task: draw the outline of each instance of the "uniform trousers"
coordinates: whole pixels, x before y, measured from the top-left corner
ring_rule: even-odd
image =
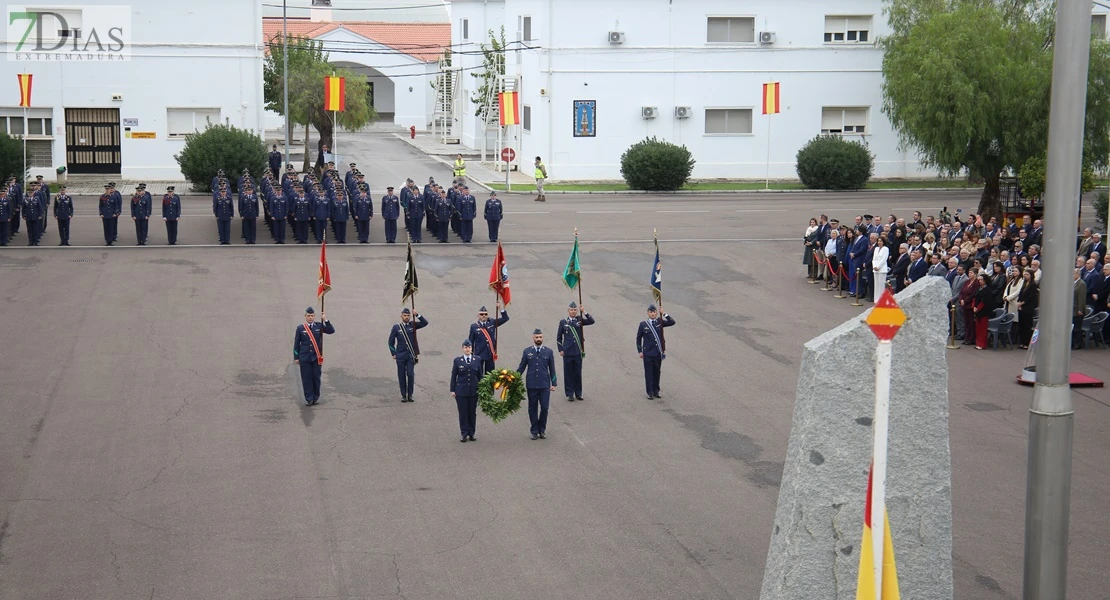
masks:
[[[336,240],[339,243],[346,244],[347,221],[333,221]]]
[[[149,219],[136,219],[135,222],[137,241],[140,244],[144,244],[148,235]]]
[[[276,243],[280,244],[284,244],[286,233],[286,223],[284,219],[277,218],[272,221],[274,238]]]
[[[219,240],[221,244],[226,244],[230,243],[230,227],[231,223],[230,220],[217,220]]]
[[[399,387],[401,395],[407,398],[412,396],[414,387],[415,367],[415,362],[413,358],[403,359],[396,359]]]
[[[103,232],[106,244],[110,244],[114,240],[113,231],[113,222],[116,220],[112,217],[102,217],[102,222]]]
[[[413,214],[411,223],[409,223],[408,227],[410,235],[413,241],[418,243],[422,243],[422,235],[421,222],[423,218],[423,213]]]
[[[385,234],[387,243],[395,243],[397,234],[397,219],[385,219]]]
[[[356,220],[355,223],[358,239],[360,243],[364,243],[368,242],[369,234],[369,220]]]
[[[527,388],[529,417],[531,426],[531,433],[536,434],[545,433],[547,424],[550,395],[550,387],[543,388]]]
[[[170,245],[175,245],[177,240],[178,226],[178,222],[175,220],[168,220],[165,222],[167,233],[167,240]]]
[[[64,219],[58,219],[58,225],[61,244],[68,244],[70,237],[70,230],[71,218],[66,218]]]
[[[456,395],[455,399],[457,404],[459,419],[460,432],[462,436],[470,436],[475,435],[476,429],[476,416],[478,400],[477,396],[466,396]]]
[[[19,210],[13,210],[12,217],[10,235],[13,236],[20,231],[21,218]]]
[[[564,389],[566,397],[582,397],[582,355],[577,355],[573,356],[563,355],[564,382]]]
[[[10,237],[9,228],[9,221],[0,221],[0,246],[6,246],[8,241]]]
[[[312,403],[318,401],[320,397],[322,366],[316,360],[308,361],[301,360],[299,365],[300,369],[303,389],[306,403]]]
[[[33,220],[27,219],[26,222],[27,227],[28,245],[37,245],[42,235],[41,226],[43,221],[39,220]]]
[[[445,221],[440,221],[438,225],[437,237],[439,241],[444,242],[448,242],[448,223]]]
[[[295,221],[295,237],[298,243],[308,243],[308,237],[309,221],[305,220],[303,221]]]
[[[461,225],[460,236],[465,243],[469,243],[472,241],[473,233],[473,227],[474,223],[473,219],[465,219],[461,221]]]
[[[646,393],[649,395],[654,395],[660,392],[659,382],[660,384],[662,356],[649,356],[645,355],[643,358]]]
[[[244,238],[248,244],[255,244],[257,235],[257,219],[253,218],[244,218],[242,220],[243,224]]]
[[[487,221],[489,233],[489,242],[496,242],[498,238],[499,233],[498,233],[500,221],[496,220]]]
[[[487,358],[485,359],[479,358],[482,370],[482,374],[483,378],[486,374],[495,369],[495,364],[493,358]]]

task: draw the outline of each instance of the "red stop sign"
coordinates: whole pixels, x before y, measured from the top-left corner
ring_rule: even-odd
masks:
[[[511,148],[506,147],[502,149],[501,153],[501,157],[502,161],[507,162],[512,162],[515,158],[515,151]]]

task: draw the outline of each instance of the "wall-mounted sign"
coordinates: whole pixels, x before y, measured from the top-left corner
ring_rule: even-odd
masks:
[[[136,118],[122,118],[122,126],[127,127],[137,127],[139,124],[139,120]]]
[[[597,102],[593,100],[577,100],[573,102],[574,109],[573,132],[573,137],[596,137],[596,108]]]
[[[155,139],[156,137],[155,132],[131,132],[129,137],[133,139]]]

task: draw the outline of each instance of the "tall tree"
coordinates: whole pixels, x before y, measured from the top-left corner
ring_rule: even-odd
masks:
[[[490,45],[480,44],[480,49],[483,55],[483,70],[470,74],[479,81],[479,85],[470,101],[477,106],[474,115],[481,117],[484,121],[487,110],[487,101],[491,93],[495,93],[497,76],[505,74],[506,58],[506,42],[504,26],[501,26],[499,38],[493,30],[489,30]]]
[[[985,183],[978,210],[986,218],[1000,215],[999,180],[1005,170],[1017,171],[1028,159],[1046,153],[1054,28],[1053,3],[1037,0],[886,0],[885,12],[893,32],[878,41],[885,52],[883,62],[883,110],[897,130],[904,145],[920,154],[923,164],[951,175],[963,173],[982,178]],[[1110,46],[1103,40],[1092,40],[1084,152],[1087,163],[1096,168],[1105,168],[1110,151],[1110,85]]]
[[[289,109],[291,125],[298,124],[306,127],[304,164],[302,169],[307,172],[310,162],[316,158],[309,150],[310,145],[307,127],[311,126],[318,132],[317,151],[326,143],[331,148],[335,148],[333,114],[324,110],[324,77],[333,75],[345,78],[345,111],[337,114],[338,124],[348,131],[357,131],[376,121],[378,116],[368,97],[369,84],[364,76],[345,68],[337,68],[329,63],[329,54],[324,51],[322,43],[311,39],[289,37]],[[283,45],[281,36],[275,36],[269,43],[270,54],[266,59],[263,73],[266,108],[278,112],[284,112],[283,84]]]

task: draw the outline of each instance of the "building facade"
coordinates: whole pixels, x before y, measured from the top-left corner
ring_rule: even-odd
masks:
[[[462,68],[460,97],[473,96],[480,82],[468,72],[482,72],[481,43],[489,44],[490,32],[504,28],[507,43],[506,74],[519,76],[522,125],[507,132],[526,173],[534,156],[542,156],[553,180],[619,180],[620,156],[631,144],[651,136],[688,146],[696,159],[693,178],[795,179],[795,154],[807,141],[820,134],[836,134],[863,142],[875,156],[875,178],[905,178],[935,175],[921,167],[916,154],[900,150],[898,136],[881,110],[882,52],[874,42],[888,31],[880,0],[854,0],[782,2],[768,0],[740,3],[730,0],[680,0],[641,2],[564,0],[455,0],[452,4],[452,32],[456,50],[454,66]],[[458,136],[464,145],[479,149],[486,129],[467,98]],[[763,115],[763,83],[780,83],[780,113]],[[1105,14],[1095,17],[1095,27],[1105,26]]]
[[[88,26],[103,3],[77,1],[57,4],[26,4],[26,10],[56,13],[63,17],[43,17],[47,38],[69,37],[75,52],[40,53],[25,43],[19,52],[20,39],[9,26],[3,45],[5,56],[0,66],[0,98],[0,129],[11,134],[27,135],[30,172],[52,178],[57,167],[65,166],[70,174],[106,174],[132,180],[183,180],[174,156],[183,148],[185,135],[204,128],[207,122],[224,122],[262,134],[264,107],[262,80],[263,55],[261,2],[257,0],[223,1],[207,0],[173,3],[160,0],[132,0],[122,7],[127,17],[118,17],[119,38],[126,43],[126,57],[88,49],[91,36]],[[18,73],[32,73],[32,99],[26,122],[19,102]],[[68,29],[57,32],[63,21]]]

